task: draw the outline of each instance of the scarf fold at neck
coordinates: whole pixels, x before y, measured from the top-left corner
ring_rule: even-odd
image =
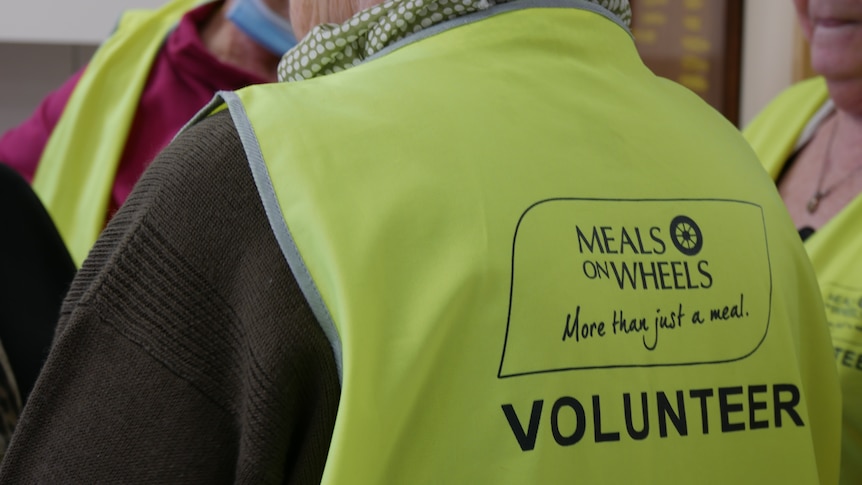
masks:
[[[295,47],[285,54],[278,66],[278,81],[299,81],[337,72],[353,67],[388,46],[408,36],[443,22],[488,8],[497,3],[503,3],[510,0],[389,0],[381,4],[359,12],[343,24],[321,24],[313,28]],[[631,19],[631,9],[627,0],[587,0],[606,9],[628,25]]]

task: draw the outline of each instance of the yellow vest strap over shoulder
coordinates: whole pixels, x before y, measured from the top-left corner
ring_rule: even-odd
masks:
[[[816,77],[797,84],[782,93],[763,111],[745,127],[744,134],[751,144],[766,169],[774,180],[778,177],[784,164],[792,154],[798,139],[812,116],[828,100],[828,92],[823,78]]]
[[[156,11],[132,11],[124,14],[116,30],[97,51],[74,90],[42,154],[32,185],[51,215],[77,266],[81,265],[105,224],[110,195],[119,162],[137,106],[152,64],[167,35],[185,12],[202,1],[198,0],[173,0]]]

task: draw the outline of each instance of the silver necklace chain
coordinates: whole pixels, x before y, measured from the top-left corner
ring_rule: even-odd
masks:
[[[820,202],[833,192],[837,188],[853,178],[851,177],[862,170],[862,163],[850,171],[839,180],[828,187],[824,188],[822,186],[832,161],[832,151],[838,126],[839,119],[837,113],[835,119],[830,135],[822,167],[819,176],[816,190],[807,202],[806,207],[807,211],[812,214],[818,209]]]

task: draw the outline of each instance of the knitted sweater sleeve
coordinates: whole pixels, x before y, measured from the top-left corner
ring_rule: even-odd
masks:
[[[189,130],[157,157],[117,216],[111,221],[78,274],[66,298],[51,353],[19,423],[0,472],[2,483],[180,483],[319,483],[333,429],[340,391],[332,350],[298,288],[270,230],[236,132],[226,112],[211,117]]]

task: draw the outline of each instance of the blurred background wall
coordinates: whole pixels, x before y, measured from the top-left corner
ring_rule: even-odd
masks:
[[[744,126],[770,99],[800,76],[803,71],[797,71],[808,57],[799,58],[806,51],[797,26],[792,0],[631,0],[633,11],[633,31],[639,51],[647,64],[658,74],[681,83],[697,93],[737,125]]]
[[[743,126],[776,94],[795,80],[807,74],[806,62],[791,0],[631,0],[634,16],[633,29],[638,47],[647,64],[658,74],[684,84],[706,100],[738,126]],[[131,8],[148,8],[163,4],[165,0],[4,0],[0,5],[0,133],[22,121],[44,96],[86,63],[98,45],[111,31],[122,11]]]

